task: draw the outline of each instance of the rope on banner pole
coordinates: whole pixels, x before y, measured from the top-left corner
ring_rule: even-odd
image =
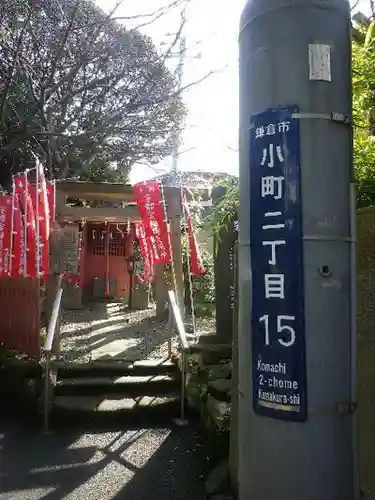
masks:
[[[52,186],[53,184],[53,222],[56,222],[56,179],[53,179]]]
[[[158,180],[160,187],[161,192],[162,202],[167,230],[168,242],[171,259],[171,265],[173,285],[174,290],[178,307],[180,308],[179,299],[179,295],[177,289],[177,283],[174,262],[174,257],[171,239],[170,225],[168,217],[166,204],[163,185],[162,181]]]
[[[104,243],[105,259],[105,288],[104,293],[106,297],[110,297],[110,282],[109,284],[110,276],[109,277],[110,270],[110,262],[109,264],[110,258],[109,254],[110,250],[110,237],[109,239],[110,231],[110,225],[106,220],[105,224],[106,228],[106,234]]]
[[[183,191],[182,180],[180,184],[181,188],[181,195],[183,211],[184,222],[185,228],[185,237],[187,248],[186,257],[188,273],[189,289],[190,298],[191,306],[192,322],[193,330],[193,334],[195,342],[199,341],[199,337],[197,333],[196,324],[195,308],[193,288],[191,269],[190,261],[189,248],[189,238],[187,228],[187,212],[186,208],[185,203],[187,204],[187,199],[184,195]]]
[[[40,256],[41,258],[40,251],[40,230],[39,211],[40,189],[39,182],[40,184],[40,165],[38,160],[36,160],[36,205],[35,210],[36,214],[36,273],[38,280],[40,277]]]
[[[14,245],[13,241],[14,233],[14,221],[15,199],[15,189],[14,174],[12,177],[12,193],[11,214],[11,218],[10,239],[10,244],[8,268],[8,275],[11,276],[12,272],[13,255]]]
[[[24,223],[24,233],[23,237],[24,241],[23,267],[23,276],[26,277],[27,275],[27,226],[28,204],[28,187],[27,182],[28,184],[28,179],[27,175],[29,170],[25,170],[24,173],[24,179],[25,183],[24,190],[24,213],[23,217]]]

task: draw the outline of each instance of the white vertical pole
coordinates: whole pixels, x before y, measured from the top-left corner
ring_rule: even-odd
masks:
[[[14,245],[13,239],[14,239],[14,221],[15,199],[15,187],[14,176],[12,176],[12,195],[11,214],[11,218],[10,239],[9,259],[8,264],[8,275],[11,276],[12,270],[13,257]]]
[[[28,241],[27,236],[27,231],[28,209],[28,177],[27,175],[28,171],[27,169],[24,173],[24,179],[25,183],[24,190],[24,214],[23,218],[24,222],[24,243],[23,266],[23,275],[27,277],[27,245]]]
[[[53,188],[54,186],[53,195],[53,222],[55,222],[56,218],[56,181],[54,178],[53,183]]]
[[[191,307],[192,321],[194,340],[197,341],[198,339],[196,329],[196,321],[195,312],[194,297],[192,277],[191,270],[190,259],[189,242],[189,238],[187,224],[187,199],[185,195],[182,186],[181,187],[182,210],[182,214],[184,218],[185,232],[186,254],[187,267],[189,284],[189,291]]]
[[[41,261],[40,256],[41,258],[40,251],[40,231],[39,210],[40,188],[39,183],[40,173],[39,168],[40,170],[40,164],[39,160],[36,160],[36,208],[35,206],[36,214],[35,212],[36,218],[36,274],[39,279],[40,275],[40,265]]]

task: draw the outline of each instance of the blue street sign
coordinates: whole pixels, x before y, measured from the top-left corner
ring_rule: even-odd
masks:
[[[300,139],[298,118],[293,118],[293,114],[299,111],[297,105],[267,110],[251,118],[250,165],[250,233],[252,276],[252,345],[253,403],[255,412],[260,415],[285,420],[306,420],[307,414],[304,305],[302,219],[300,170]]]

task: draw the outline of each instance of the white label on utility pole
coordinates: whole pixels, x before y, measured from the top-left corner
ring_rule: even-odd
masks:
[[[309,44],[309,80],[315,80],[326,81],[331,82],[331,46],[324,44]]]

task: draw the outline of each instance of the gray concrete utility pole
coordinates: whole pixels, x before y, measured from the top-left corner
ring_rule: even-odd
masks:
[[[355,415],[355,198],[352,184],[351,76],[350,11],[347,0],[249,0],[243,12],[240,29],[240,184],[239,319],[239,500],[355,500],[358,494],[357,455]]]

